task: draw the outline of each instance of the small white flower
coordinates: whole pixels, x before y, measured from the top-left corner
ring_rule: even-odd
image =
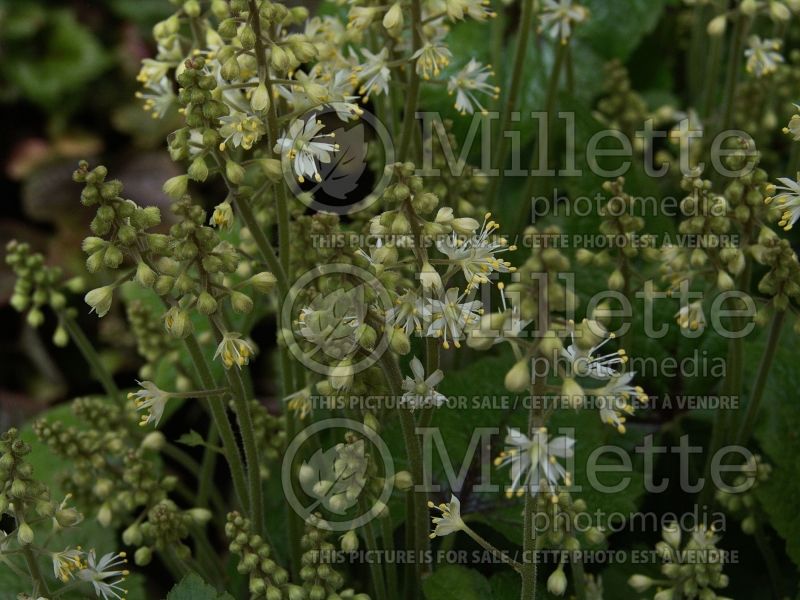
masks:
[[[600,417],[602,422],[613,426],[621,433],[625,433],[625,427],[626,415],[632,415],[635,409],[630,399],[634,399],[643,405],[649,398],[641,387],[631,385],[635,372],[629,372],[612,378],[601,388],[591,391],[600,410]]]
[[[754,35],[747,39],[750,47],[744,52],[747,59],[746,67],[747,71],[753,74],[757,79],[770,74],[777,70],[778,65],[784,63],[784,58],[779,52],[782,46],[782,42],[777,39],[766,39],[762,40],[759,36]]]
[[[167,402],[170,398],[171,394],[158,388],[153,382],[149,381],[136,382],[142,387],[136,392],[132,392],[128,394],[128,398],[134,401],[137,410],[147,410],[147,414],[142,414],[139,425],[144,426],[152,422],[157,427],[162,417]]]
[[[379,52],[374,54],[365,48],[361,48],[361,52],[366,59],[364,63],[354,67],[352,76],[353,80],[353,85],[360,83],[358,93],[368,99],[370,95],[388,94],[389,89],[389,84],[391,77],[391,72],[387,64],[388,60],[388,48],[384,48]]]
[[[334,133],[324,134],[319,133],[325,126],[312,114],[307,121],[297,120],[292,123],[288,132],[278,139],[273,150],[293,161],[293,167],[299,182],[304,182],[307,176],[320,183],[321,179],[317,166],[317,161],[326,164],[331,162],[331,155],[339,149],[338,145],[320,140],[333,137]]]
[[[83,552],[78,549],[72,549],[68,548],[59,552],[55,552],[51,554],[54,576],[63,582],[68,582],[76,573],[87,566],[83,560]]]
[[[476,107],[482,113],[487,112],[478,98],[478,94],[484,94],[496,100],[499,96],[500,88],[486,82],[495,75],[489,66],[485,66],[471,58],[468,64],[455,75],[449,78],[447,86],[448,94],[456,94],[455,107],[461,114],[474,113]]]
[[[219,132],[223,139],[220,145],[220,150],[224,151],[227,146],[230,145],[248,150],[267,132],[263,122],[260,118],[241,112],[234,110],[228,115],[220,117],[221,126]]]
[[[619,374],[618,368],[628,362],[628,357],[623,349],[600,356],[595,356],[596,352],[609,341],[617,337],[612,333],[587,351],[579,347],[575,342],[574,324],[571,324],[570,334],[572,343],[566,348],[561,350],[561,355],[569,362],[570,372],[578,376],[589,377],[596,379],[608,379]]]
[[[397,298],[394,306],[386,313],[386,322],[404,331],[405,335],[411,335],[412,332],[422,332],[422,320],[424,309],[424,304],[421,298],[415,293],[410,290]]]
[[[783,128],[783,133],[791,135],[794,141],[800,141],[800,114],[794,114],[791,118],[787,126]],[[800,106],[795,103],[795,109],[800,111]]]
[[[108,285],[90,290],[84,297],[85,302],[92,308],[90,312],[96,312],[99,317],[103,317],[110,309],[112,303],[113,297],[114,286]]]
[[[215,354],[214,358],[220,357],[225,368],[229,369],[233,366],[241,367],[247,365],[250,359],[255,353],[255,349],[251,342],[241,338],[241,334],[234,332],[224,332],[222,341],[219,344]]]
[[[442,69],[448,65],[452,56],[451,52],[444,46],[438,43],[430,42],[426,42],[423,46],[412,55],[412,60],[416,60],[416,72],[423,80],[428,80],[439,75]]]
[[[516,246],[509,246],[505,238],[494,236],[494,232],[499,228],[499,224],[491,219],[491,213],[487,213],[484,218],[483,226],[479,232],[465,239],[458,237],[455,232],[450,236],[441,240],[437,241],[437,249],[444,254],[457,266],[461,269],[467,282],[467,290],[471,289],[482,283],[490,283],[488,275],[494,272],[506,273],[515,271],[510,262],[497,258],[497,254],[515,250]]]
[[[166,77],[156,81],[148,82],[143,91],[136,92],[136,97],[143,101],[143,107],[145,111],[149,112],[154,119],[160,119],[164,117],[169,109],[176,104],[177,96],[175,95],[171,81]]]
[[[546,428],[541,428],[533,432],[532,440],[515,428],[509,428],[505,441],[506,445],[513,447],[509,450],[501,452],[494,462],[497,467],[511,466],[512,483],[506,493],[509,498],[514,494],[523,495],[527,489],[533,494],[543,491],[554,492],[559,482],[563,481],[567,486],[571,485],[571,478],[569,473],[556,459],[573,457],[575,440],[567,436],[561,436],[550,439]]]
[[[477,300],[462,302],[467,292],[460,294],[458,288],[449,288],[440,299],[429,299],[429,304],[425,308],[425,316],[431,319],[426,336],[431,337],[441,338],[443,347],[449,349],[451,340],[456,348],[460,348],[460,341],[468,330],[478,322],[483,311],[482,302]]]
[[[788,232],[800,218],[800,181],[795,181],[789,178],[779,178],[778,181],[783,185],[775,186],[775,192],[772,197],[767,198],[764,202],[769,203],[774,200],[783,210],[778,225]]]
[[[706,324],[705,317],[701,301],[696,301],[687,304],[681,307],[678,312],[674,315],[679,326],[683,329],[688,329],[692,331],[702,330]]]
[[[482,21],[488,18],[492,18],[496,16],[495,12],[491,10],[489,0],[446,0],[446,10],[448,17],[452,20],[460,20],[467,16],[477,21]]]
[[[562,44],[566,44],[572,33],[573,25],[581,23],[587,19],[588,15],[588,10],[573,0],[544,0],[539,19],[541,29],[549,29],[551,36],[555,39],[560,39]]]
[[[432,502],[428,501],[428,508],[439,511],[440,516],[431,517],[432,523],[435,527],[434,531],[430,534],[430,538],[443,537],[452,533],[465,529],[466,525],[461,517],[460,510],[460,501],[452,494],[448,504],[442,503],[437,506]]]
[[[97,561],[94,550],[90,550],[87,556],[87,567],[78,572],[77,577],[92,584],[96,595],[104,600],[122,600],[128,592],[120,585],[130,572],[124,568],[119,568],[127,562],[125,552],[105,554]]]
[[[446,397],[434,389],[442,380],[444,376],[443,372],[438,369],[425,378],[424,368],[421,362],[418,358],[414,357],[409,364],[414,377],[413,378],[406,376],[402,384],[402,388],[405,392],[402,397],[402,401],[410,407],[415,408],[434,406],[440,406],[446,401]]]

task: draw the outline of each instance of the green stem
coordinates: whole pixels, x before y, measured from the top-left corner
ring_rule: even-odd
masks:
[[[245,512],[249,513],[251,505],[245,481],[245,471],[231,424],[226,413],[224,401],[220,395],[207,401],[211,414],[222,441],[224,454],[230,470],[236,494],[240,504]],[[202,385],[210,389],[217,387],[210,369],[202,350],[194,336],[190,335],[184,341]]]
[[[430,567],[422,563],[422,557],[426,556],[429,549],[427,493],[413,490],[408,493],[413,497],[414,515],[407,515],[407,527],[413,528],[413,545],[419,581]],[[412,478],[415,486],[423,486],[424,476],[420,444],[416,435],[414,418],[410,410],[400,409],[399,416]],[[381,356],[380,364],[390,388],[390,392],[395,398],[399,398],[402,393],[402,377],[398,366],[391,353],[386,352]]]
[[[386,572],[387,590],[391,599],[396,600],[399,596],[399,586],[397,576],[396,562],[387,560],[384,564]],[[393,521],[390,513],[387,510],[387,514],[379,519],[382,527],[382,545],[384,550],[392,550],[394,546],[393,531],[394,533]]]
[[[209,423],[208,431],[206,437],[207,444],[204,448],[200,469],[198,476],[198,485],[197,498],[198,506],[205,507],[212,492],[215,467],[216,467],[217,453],[213,447],[218,445],[219,439],[219,434],[213,418]],[[219,496],[218,490],[214,489],[214,495]]]
[[[110,373],[103,363],[99,355],[92,344],[78,324],[76,320],[65,311],[59,311],[57,314],[62,324],[101,384],[107,395],[116,400],[121,401],[122,397]]]
[[[260,463],[250,407],[241,374],[237,366],[226,370],[226,376],[233,396],[234,408],[236,413],[246,461],[246,470],[251,508],[250,512],[255,531],[260,535],[264,535],[264,530],[262,486],[259,467]],[[218,341],[222,341],[222,333],[216,324],[212,323]]]
[[[550,76],[545,101],[545,116],[546,126],[544,139],[538,139],[535,143],[530,169],[532,173],[528,175],[522,198],[517,224],[517,230],[524,226],[536,184],[543,178],[532,175],[537,169],[543,151],[546,159],[549,158],[552,119],[557,100],[561,71],[568,48],[568,44],[558,44],[554,60],[553,69]]]
[[[512,75],[504,108],[501,114],[498,131],[493,147],[495,160],[494,167],[500,171],[492,180],[488,196],[494,207],[497,208],[497,199],[504,175],[504,168],[508,150],[508,139],[505,134],[511,119],[511,113],[516,109],[520,92],[529,36],[532,28],[533,0],[523,0],[514,58]]]
[[[785,318],[786,312],[776,310],[773,315],[766,344],[759,365],[757,374],[751,395],[743,421],[737,437],[737,445],[744,445],[749,439],[755,425],[761,402],[763,398],[768,377],[779,343]]]
[[[376,560],[370,560],[369,565],[372,582],[376,600],[387,600],[385,579],[381,563]],[[371,521],[368,521],[363,528],[365,540],[368,551],[376,556],[379,556],[379,550]],[[369,506],[364,506],[365,502],[362,502],[362,508],[365,512],[369,510]]]
[[[403,117],[403,127],[398,148],[398,160],[405,160],[408,154],[413,134],[416,127],[416,120],[415,116],[420,86],[420,78],[414,65],[410,65],[409,72],[409,80]],[[422,17],[421,0],[411,0],[411,26],[412,42],[411,55],[422,47],[421,27]]]
[[[575,593],[577,600],[586,600],[586,577],[582,561],[578,558],[573,557],[570,561],[570,567],[572,572],[574,585],[575,589]]]
[[[735,27],[728,58],[728,68],[726,78],[726,85],[724,101],[724,108],[723,117],[720,128],[722,132],[726,131],[731,125],[735,101],[735,94],[738,81],[741,64],[743,45],[748,23],[748,17],[740,13],[736,19]]]
[[[469,527],[465,525],[464,532],[472,539],[496,558],[509,565],[517,571],[521,573],[522,569],[522,565],[501,551]]]
[[[36,558],[31,550],[29,545],[22,546],[22,553],[26,564],[29,570],[31,577],[35,583],[34,596],[38,596],[41,591],[46,595],[49,595],[49,589],[45,579],[42,574]]]

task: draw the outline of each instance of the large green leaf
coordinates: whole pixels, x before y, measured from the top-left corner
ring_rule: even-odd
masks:
[[[426,600],[492,600],[492,592],[489,582],[483,575],[476,571],[459,565],[447,565],[437,570],[423,582],[423,590]]]
[[[226,592],[220,593],[215,588],[208,584],[197,574],[191,573],[185,577],[169,591],[166,600],[232,600],[232,596]]]

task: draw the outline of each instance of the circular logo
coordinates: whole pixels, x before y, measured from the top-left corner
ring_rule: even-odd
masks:
[[[297,434],[288,445],[282,462],[281,479],[285,496],[291,508],[305,520],[313,519],[317,527],[337,532],[344,532],[361,526],[369,522],[384,510],[393,490],[394,465],[389,448],[377,432],[358,421],[344,418],[333,418],[314,423]],[[328,448],[314,444],[315,451],[299,468],[295,474],[294,464],[299,451],[314,437],[331,430],[343,430],[360,434],[360,438],[351,442],[336,444]],[[377,497],[370,497],[370,502],[364,502],[368,463],[378,458],[382,464],[384,485]],[[309,499],[302,501],[296,492],[296,482]],[[318,519],[314,516],[318,511],[328,518]]]
[[[366,344],[364,336],[371,335],[365,331],[365,320],[371,302],[377,303],[378,309],[386,315],[392,307],[391,298],[382,283],[370,272],[351,264],[329,264],[318,266],[302,275],[289,290],[282,307],[281,320],[283,331],[292,331],[291,335],[284,335],[284,341],[295,359],[311,370],[325,376],[352,376],[370,367],[378,361],[389,345],[389,337],[385,327],[383,332],[374,331],[375,335],[374,343]],[[330,278],[325,285],[317,284],[322,278]],[[314,294],[305,293],[312,290]]]
[[[389,131],[372,113],[362,109],[358,118],[352,118],[352,104],[334,103],[308,111],[292,123],[279,140],[284,178],[293,194],[312,210],[343,215],[353,213],[368,207],[379,197],[390,181],[391,175],[384,167],[395,162],[395,152]]]

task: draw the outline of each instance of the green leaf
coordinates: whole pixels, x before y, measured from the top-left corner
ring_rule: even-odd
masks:
[[[18,86],[29,99],[49,109],[56,109],[63,104],[70,93],[82,88],[106,69],[111,60],[92,32],[78,22],[69,10],[59,10],[49,13],[47,23],[37,34],[36,39],[25,40],[27,44],[37,43],[40,37],[44,45],[33,55],[27,48],[15,47],[18,56],[4,60],[2,68],[9,79]]]
[[[220,593],[215,588],[208,584],[197,574],[191,573],[185,577],[176,585],[171,589],[167,596],[167,600],[232,600],[232,596],[226,592]]]
[[[640,43],[645,35],[652,31],[659,20],[666,4],[666,0],[583,0],[582,4],[590,10],[590,18],[576,28],[576,39],[584,42],[599,56],[605,59],[618,58],[623,60],[627,59]]]
[[[437,570],[423,582],[423,590],[426,600],[492,600],[492,591],[488,580],[478,572],[459,565],[447,565]]]
[[[193,430],[190,430],[189,432],[182,435],[177,441],[179,443],[191,447],[202,446],[206,446],[205,440],[203,438],[200,434]]]

